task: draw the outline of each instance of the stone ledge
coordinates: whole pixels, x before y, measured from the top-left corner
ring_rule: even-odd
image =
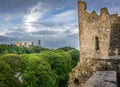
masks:
[[[83,87],[117,87],[117,83],[118,85],[117,80],[117,75],[115,71],[97,71],[84,85]]]
[[[99,59],[98,57],[98,60],[103,60],[104,62],[104,60],[108,61],[115,60],[120,60],[120,56],[109,56],[105,58],[101,58]]]
[[[110,71],[116,71],[116,72],[120,70],[120,56],[109,56],[108,58],[102,59],[97,59],[98,61],[99,66],[98,69],[100,71],[105,71],[103,70]]]

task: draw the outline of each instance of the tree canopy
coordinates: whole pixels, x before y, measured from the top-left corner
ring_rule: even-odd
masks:
[[[68,74],[72,69],[72,68],[76,66],[78,61],[79,61],[79,51],[75,49],[71,48],[70,48],[66,50],[66,46],[65,48],[61,48],[54,50],[50,50],[46,48],[38,47],[36,46],[32,48],[21,47],[17,47],[14,45],[0,45],[1,56],[0,57],[0,87],[67,87],[67,83],[69,78]],[[17,73],[19,73],[17,77],[16,78]]]

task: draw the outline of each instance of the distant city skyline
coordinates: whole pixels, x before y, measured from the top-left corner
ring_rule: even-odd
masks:
[[[31,41],[37,44],[38,44],[37,40],[41,40],[41,44],[43,47],[54,48],[62,47],[67,46],[75,47],[75,48],[79,49],[78,23],[77,2],[79,0],[0,0],[0,43],[14,43],[18,41],[21,41],[26,42]],[[113,13],[118,13],[120,16],[120,1],[118,0],[84,0],[87,4],[87,10],[88,12],[92,12],[94,9],[99,15],[100,9],[100,8],[105,7],[107,7],[109,12],[112,14]]]

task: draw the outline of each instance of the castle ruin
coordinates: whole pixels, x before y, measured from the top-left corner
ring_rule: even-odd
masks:
[[[19,47],[23,46],[26,47],[30,48],[34,46],[33,42],[27,42],[29,43],[23,42],[16,42],[15,45]]]
[[[92,13],[88,13],[86,10],[87,7],[85,2],[83,1],[79,1],[78,4],[78,8],[79,28],[80,44],[80,51],[81,61],[84,61],[86,57],[87,58],[93,58],[99,55],[100,58],[105,58],[109,56],[111,56],[120,55],[120,16],[119,16],[116,14],[114,14],[110,15],[107,9],[108,8],[102,8],[99,16],[94,10]]]
[[[86,12],[87,6],[85,2],[86,1],[81,0],[79,1],[78,2],[78,21],[79,29],[80,47],[80,61],[78,64],[72,71],[69,75],[70,79],[69,77],[68,87],[117,87],[118,84],[118,82],[120,87],[120,46],[120,16],[117,15],[119,14],[112,14],[112,15],[108,12],[107,8],[101,8],[100,14],[99,15],[94,11],[90,13]],[[109,78],[110,77],[112,78]]]

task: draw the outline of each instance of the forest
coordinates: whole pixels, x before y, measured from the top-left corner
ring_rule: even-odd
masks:
[[[69,78],[69,73],[77,64],[79,60],[80,55],[78,50],[74,48],[68,47],[63,47],[56,49],[51,49],[38,46],[35,46],[31,48],[23,47],[25,46],[18,47],[15,45],[7,45],[4,44],[0,45],[0,87],[67,87],[67,83]]]

